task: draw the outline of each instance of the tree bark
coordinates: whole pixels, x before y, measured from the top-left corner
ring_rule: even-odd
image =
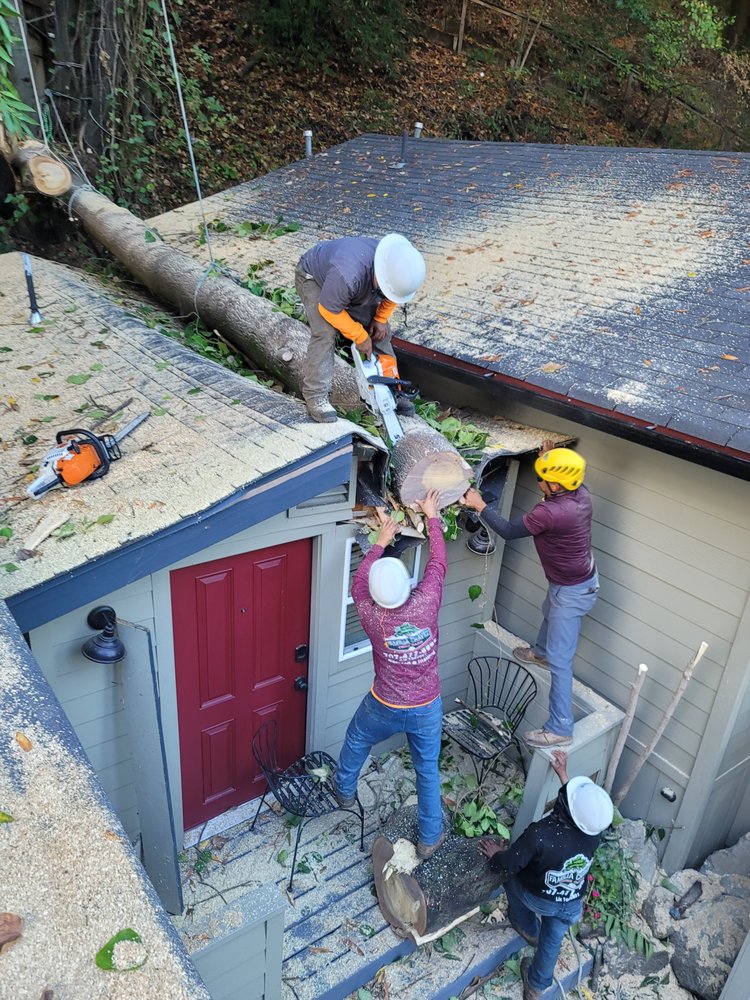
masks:
[[[417,843],[417,806],[410,806],[396,812],[385,825],[382,835],[375,840],[372,851],[373,867],[378,900],[383,916],[401,937],[416,936],[423,938],[448,929],[466,917],[499,888],[503,880],[479,851],[478,839],[470,839],[447,832],[445,841],[432,857],[417,864],[411,872],[394,870],[389,873],[389,864],[394,855],[394,847],[401,839]]]
[[[69,211],[77,215],[88,235],[105,247],[156,297],[171,304],[184,317],[195,315],[256,365],[291,391],[301,395],[310,330],[306,325],[275,310],[267,300],[254,295],[216,268],[199,264],[181,251],[168,245],[144,222],[83,183],[62,164],[47,155],[40,143],[28,142],[14,152],[12,164],[27,185],[52,196],[69,196]],[[423,499],[431,488],[439,488],[441,508],[456,501],[468,488],[471,469],[442,434],[428,426],[421,418],[400,418],[406,434],[393,449],[394,491],[405,506]],[[333,402],[351,409],[361,403],[353,368],[337,357],[334,365]]]
[[[270,303],[242,288],[231,278],[198,263],[181,251],[169,246],[141,220],[106,197],[90,189],[77,178],[71,178],[68,188],[54,193],[70,195],[70,209],[80,220],[87,233],[111,252],[135,278],[158,298],[171,304],[183,317],[198,315],[209,328],[217,331],[262,369],[292,391],[301,394],[309,332],[305,325],[273,309]],[[355,405],[359,399],[353,370],[338,358],[335,367],[333,397],[336,402],[350,406]],[[30,162],[35,158],[50,159],[39,153],[39,147],[28,144],[16,152],[12,164],[23,178],[34,172]]]

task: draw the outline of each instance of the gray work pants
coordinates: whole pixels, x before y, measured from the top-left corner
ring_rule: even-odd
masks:
[[[303,387],[303,395],[305,399],[329,395],[332,388],[336,342],[338,331],[322,317],[318,309],[320,298],[321,288],[313,278],[307,276],[305,270],[298,265],[295,272],[295,287],[304,307],[311,333],[306,359]],[[346,311],[367,329],[373,318],[371,311],[351,307]],[[376,353],[394,356],[389,328],[386,338],[373,345]]]

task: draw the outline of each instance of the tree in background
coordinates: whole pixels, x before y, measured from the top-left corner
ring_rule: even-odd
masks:
[[[343,67],[356,67],[357,71],[370,70],[394,74],[396,60],[404,54],[405,11],[402,0],[309,0],[303,3],[293,0],[259,0],[251,5],[245,3],[241,16],[248,31],[257,26],[263,42],[273,50],[298,60],[301,64],[319,66],[332,63]]]

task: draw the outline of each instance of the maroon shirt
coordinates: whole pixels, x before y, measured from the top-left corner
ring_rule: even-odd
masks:
[[[386,609],[379,606],[370,596],[368,582],[370,567],[384,552],[383,547],[377,544],[372,547],[356,572],[352,585],[351,592],[362,625],[371,642],[375,676],[371,691],[377,699],[390,707],[401,708],[428,704],[440,695],[438,668],[438,614],[442,598],[444,578],[447,570],[446,551],[440,518],[430,518],[427,523],[430,546],[430,555],[422,580],[413,590],[406,602],[398,608]]]
[[[593,510],[591,496],[587,488],[582,485],[577,490],[555,494],[538,503],[531,511],[523,516],[523,522],[526,528],[534,537],[534,541],[543,570],[550,583],[569,586],[585,582],[594,574],[595,566],[592,550],[591,527]]]

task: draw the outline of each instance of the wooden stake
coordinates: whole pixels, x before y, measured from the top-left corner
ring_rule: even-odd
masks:
[[[610,759],[603,787],[607,792],[611,792],[614,779],[622,752],[634,718],[635,708],[643,682],[648,669],[646,664],[640,663],[637,676],[631,687],[631,692],[627,708],[613,752]]]
[[[667,709],[650,742],[637,759],[627,779],[614,798],[614,804],[618,806],[627,794],[643,765],[655,748],[673,714],[676,707],[682,697],[696,666],[707,650],[708,644],[703,640],[695,654],[686,666],[681,680]]]

